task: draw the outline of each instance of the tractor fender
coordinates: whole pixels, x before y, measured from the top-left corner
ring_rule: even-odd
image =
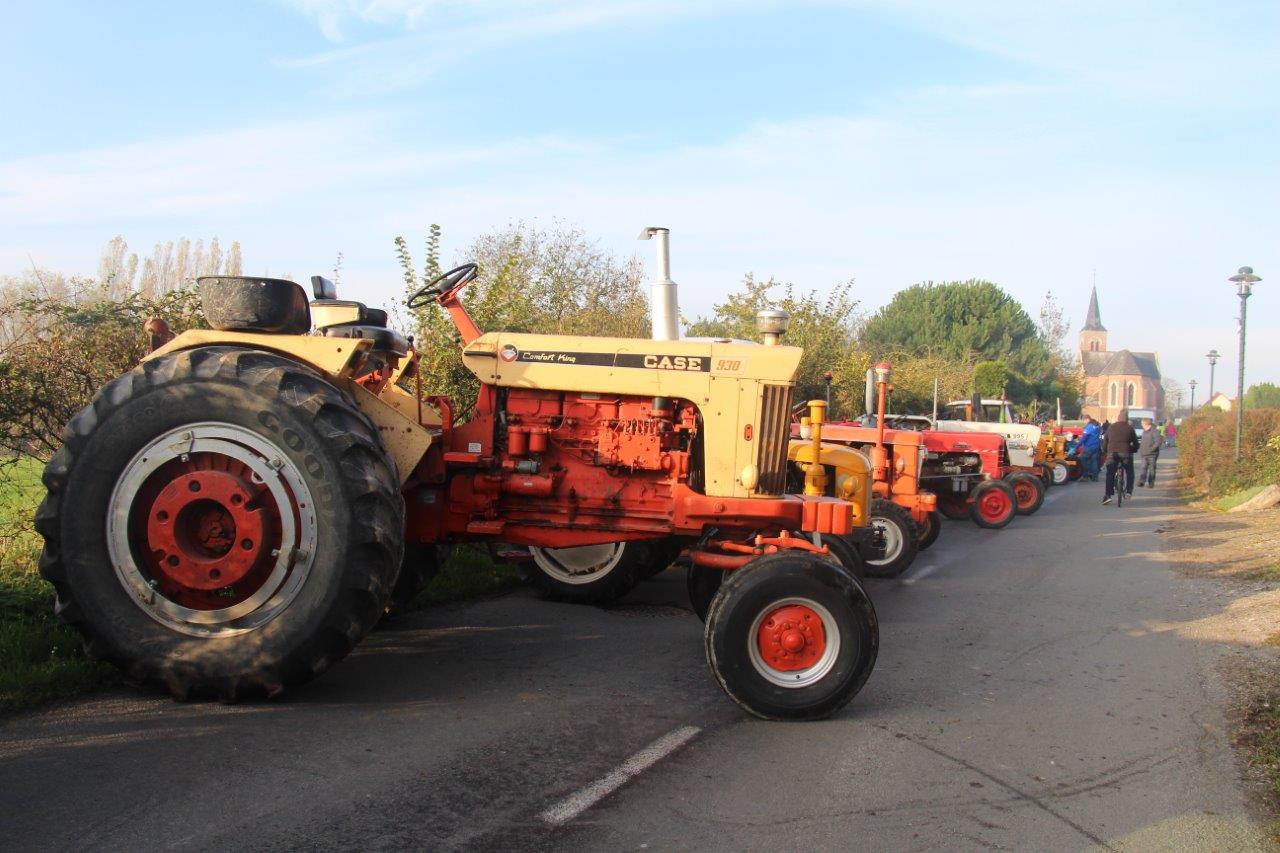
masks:
[[[211,346],[228,346],[272,352],[303,364],[318,372],[349,395],[361,411],[373,421],[384,446],[394,461],[403,486],[431,444],[433,432],[417,422],[416,399],[390,382],[380,398],[350,379],[351,360],[354,355],[372,346],[368,340],[306,335],[290,335],[210,330],[188,330],[148,355],[143,362],[175,352]],[[435,416],[431,410],[424,407],[424,416]],[[412,399],[412,407],[403,398]]]
[[[863,527],[869,524],[869,509],[872,488],[871,463],[867,455],[860,450],[843,445],[823,442],[821,446],[820,464],[834,468],[836,472],[834,495],[853,504],[853,527]],[[792,439],[788,447],[788,460],[797,463],[813,463],[813,445],[811,441]]]

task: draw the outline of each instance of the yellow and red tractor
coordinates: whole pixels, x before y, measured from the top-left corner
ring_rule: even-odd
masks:
[[[871,470],[872,492],[869,508],[870,523],[877,535],[875,539],[864,539],[861,544],[867,574],[882,577],[896,577],[909,567],[921,549],[931,547],[941,528],[935,495],[920,484],[926,451],[921,433],[888,428],[886,416],[890,365],[882,362],[876,366],[874,398],[876,402],[874,427],[852,422],[831,422],[821,428],[824,441],[855,449],[864,455]],[[803,453],[810,430],[803,420],[793,426],[793,454]]]
[[[456,422],[457,404],[423,389],[418,354],[409,340],[387,327],[386,313],[338,298],[330,281],[314,278],[315,301],[291,281],[248,277],[201,278],[199,289],[210,330],[190,330],[163,344],[134,369],[105,385],[65,429],[64,443],[43,473],[47,493],[35,520],[45,542],[40,571],[57,589],[57,613],[82,633],[90,654],[119,666],[135,681],[162,684],[176,696],[274,694],[315,677],[348,653],[381,616],[404,565],[431,559],[438,544],[498,542],[541,548],[570,548],[625,541],[679,540],[693,564],[725,573],[710,603],[703,640],[713,677],[736,703],[761,718],[798,719],[826,716],[847,703],[865,683],[877,658],[878,630],[874,608],[854,575],[832,561],[822,539],[851,533],[851,504],[825,495],[815,470],[804,495],[786,494],[792,392],[802,351],[795,347],[481,332],[459,297],[478,270],[471,264],[446,272],[413,296],[411,308],[436,303],[449,313],[462,340],[462,362],[481,382],[471,418]]]

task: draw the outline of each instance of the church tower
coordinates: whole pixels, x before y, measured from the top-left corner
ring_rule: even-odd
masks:
[[[1095,352],[1107,352],[1107,331],[1101,321],[1097,293],[1095,285],[1092,292],[1085,324],[1080,333],[1080,349],[1082,353]]]

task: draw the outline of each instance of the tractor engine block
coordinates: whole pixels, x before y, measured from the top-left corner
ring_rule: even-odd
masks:
[[[447,529],[497,535],[500,527],[516,536],[520,527],[555,527],[581,537],[582,529],[593,527],[615,531],[601,541],[649,537],[666,532],[671,522],[675,487],[690,480],[690,460],[699,427],[697,408],[687,401],[608,394],[517,389],[487,389],[493,404],[456,430],[450,461],[456,463],[463,447],[474,460],[470,471],[449,478],[445,508]],[[429,529],[411,520],[417,514],[410,506],[411,528]]]
[[[506,452],[512,459],[540,455],[545,462],[568,456],[590,465],[634,471],[645,470],[687,475],[687,448],[695,429],[696,421],[691,407],[685,406],[683,419],[677,423],[675,408],[665,401],[658,401],[665,408],[656,408],[652,399],[594,394],[510,390],[506,392],[498,422],[505,425]]]

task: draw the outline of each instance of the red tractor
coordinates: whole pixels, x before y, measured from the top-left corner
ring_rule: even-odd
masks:
[[[471,419],[455,423],[453,401],[425,393],[413,344],[389,328],[386,313],[337,299],[331,282],[314,278],[315,302],[294,282],[262,278],[206,277],[199,286],[209,330],[190,330],[158,348],[135,369],[107,384],[71,422],[43,477],[48,492],[35,520],[45,542],[40,571],[57,588],[57,613],[84,634],[90,654],[118,665],[135,681],[159,683],[178,696],[274,694],[312,678],[346,655],[381,616],[401,571],[415,572],[444,543],[493,542],[552,549],[677,538],[693,564],[726,573],[709,606],[704,635],[707,660],[718,683],[741,707],[764,718],[806,719],[830,715],[856,695],[874,666],[879,639],[875,611],[854,574],[832,562],[822,540],[851,533],[851,504],[824,495],[818,469],[804,496],[785,494],[792,391],[801,353],[796,347],[480,332],[458,296],[478,271],[469,263],[439,277],[409,300],[411,308],[436,303],[449,313],[462,339],[464,364],[482,382]]]
[[[872,475],[872,499],[869,512],[871,524],[878,534],[877,540],[863,539],[863,556],[869,576],[896,577],[909,567],[920,550],[932,546],[941,528],[935,494],[922,486],[921,475],[926,450],[921,434],[915,431],[888,428],[886,411],[891,367],[887,362],[875,366],[874,393],[869,383],[868,399],[876,401],[874,427],[855,422],[833,422],[822,427],[823,440],[859,449],[869,457]],[[807,438],[800,426],[793,426],[793,435]]]
[[[921,474],[921,482],[935,492],[940,512],[950,518],[968,517],[981,527],[997,529],[1007,526],[1018,512],[1017,479],[1012,482],[1005,479],[1010,472],[1006,442],[1002,436],[986,433],[963,433],[923,430],[921,435],[927,451]]]

